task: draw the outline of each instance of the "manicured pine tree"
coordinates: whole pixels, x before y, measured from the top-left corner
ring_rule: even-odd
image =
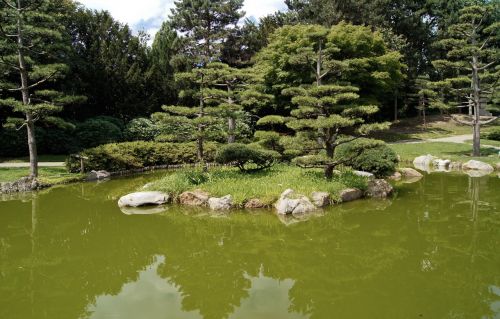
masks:
[[[318,154],[297,158],[296,163],[302,167],[319,167],[324,168],[326,178],[331,178],[335,167],[353,159],[349,158],[339,159],[335,157],[335,150],[339,145],[351,142],[376,130],[388,129],[390,123],[377,123],[367,124],[366,120],[379,110],[377,106],[359,100],[359,88],[342,81],[338,81],[342,73],[354,74],[356,69],[361,69],[357,76],[366,80],[392,83],[400,74],[399,55],[386,52],[380,36],[366,29],[346,24],[341,24],[331,29],[318,26],[302,26],[285,27],[275,34],[270,46],[265,50],[260,58],[269,61],[284,59],[286,69],[270,73],[273,77],[295,79],[287,82],[303,84],[282,90],[283,95],[292,97],[291,102],[298,107],[291,111],[292,119],[285,124],[296,133],[296,144]],[[360,154],[366,149],[378,146],[379,143],[357,143],[359,149],[356,155]],[[367,73],[366,69],[370,62],[373,66],[378,64],[379,68]],[[367,40],[364,35],[371,36],[374,41]],[[343,34],[344,38],[341,42],[338,34]],[[277,51],[269,48],[278,46]],[[280,53],[282,47],[288,48]],[[373,44],[373,49],[366,49]],[[314,84],[307,84],[312,79]]]
[[[82,101],[83,97],[77,96],[69,96],[58,90],[54,83],[63,77],[68,68],[63,59],[68,53],[69,41],[66,42],[64,25],[59,20],[61,7],[65,4],[60,1],[50,0],[30,1],[16,0],[1,0],[0,5],[0,60],[1,88],[0,105],[12,107],[15,114],[23,114],[22,124],[27,130],[30,165],[30,177],[34,178],[38,177],[38,162],[37,145],[35,133],[35,123],[44,118],[49,121],[61,123],[61,119],[48,116],[62,110],[63,105]]]
[[[447,50],[447,59],[434,61],[434,66],[439,70],[448,69],[454,71],[453,75],[436,82],[434,86],[441,90],[446,90],[453,96],[458,96],[464,106],[470,106],[471,111],[468,118],[456,116],[452,117],[459,123],[472,126],[473,130],[473,156],[480,156],[480,126],[495,121],[498,117],[481,117],[484,101],[490,100],[492,95],[499,89],[499,83],[500,69],[498,65],[499,52],[498,45],[500,38],[500,22],[495,20],[495,14],[499,9],[498,3],[487,4],[469,6],[460,10],[459,21],[449,27],[446,31],[445,38],[437,43]],[[450,101],[443,99],[443,104]]]
[[[188,72],[176,74],[177,82],[186,88],[180,92],[179,97],[186,100],[198,101],[198,106],[194,107],[184,106],[164,106],[163,108],[166,113],[157,113],[152,116],[157,121],[165,123],[177,122],[186,124],[190,128],[193,133],[192,139],[196,140],[197,144],[197,156],[200,163],[204,164],[205,160],[204,153],[204,143],[208,138],[208,128],[216,122],[216,116],[220,114],[223,110],[220,106],[229,96],[227,90],[218,89],[216,84],[220,82],[218,68],[220,67],[219,63],[214,63],[202,68],[196,68]]]

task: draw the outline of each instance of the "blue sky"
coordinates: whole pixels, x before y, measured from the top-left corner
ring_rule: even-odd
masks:
[[[108,10],[113,16],[113,17],[121,22],[129,24],[135,31],[144,30],[153,36],[159,28],[161,24],[168,16],[175,0],[84,0],[79,0],[79,2],[90,8]],[[243,9],[246,13],[248,17],[258,18],[285,8],[284,0],[245,0]]]

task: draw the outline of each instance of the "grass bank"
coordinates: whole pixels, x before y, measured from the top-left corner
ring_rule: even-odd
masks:
[[[423,140],[439,138],[458,135],[472,134],[472,127],[460,124],[452,120],[448,117],[444,117],[440,115],[434,115],[427,118],[427,125],[424,126],[421,118],[416,117],[412,118],[402,119],[392,125],[390,130],[374,134],[373,137],[383,140],[386,142],[396,142],[406,140]],[[492,124],[481,127],[481,134],[487,133],[496,128],[500,127],[498,124]]]
[[[39,155],[38,157],[38,161],[41,162],[65,162],[65,161],[68,156],[69,155]],[[29,162],[29,157],[27,156],[25,157],[8,158],[0,157],[0,163],[22,163]]]
[[[309,197],[313,191],[329,192],[334,200],[338,200],[340,191],[346,188],[354,187],[362,189],[366,189],[366,179],[347,172],[337,175],[331,182],[325,179],[322,171],[318,169],[306,170],[298,167],[281,164],[266,170],[249,174],[240,172],[237,168],[215,168],[206,173],[198,171],[182,170],[170,173],[160,180],[149,184],[145,189],[165,192],[176,196],[185,191],[200,189],[205,191],[216,197],[232,194],[235,205],[242,205],[249,199],[257,198],[269,206],[276,201],[284,190],[290,188]]]
[[[76,181],[80,181],[84,176],[80,174],[76,174],[68,173],[66,167],[40,167],[39,170],[39,179],[43,184],[47,184],[51,185],[67,183]],[[21,178],[29,175],[29,168],[0,168],[0,182],[10,182],[15,181]]]
[[[481,149],[482,157],[474,157],[470,156],[472,149],[472,145],[465,144],[442,142],[424,142],[422,143],[394,144],[389,145],[401,158],[401,163],[411,162],[418,156],[430,154],[437,157],[454,161],[466,162],[473,159],[485,162],[492,164],[500,162],[500,158],[496,149],[487,147],[482,147]]]

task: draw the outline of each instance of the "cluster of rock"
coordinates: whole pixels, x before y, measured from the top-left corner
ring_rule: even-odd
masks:
[[[25,177],[13,182],[6,182],[0,183],[0,193],[8,194],[12,193],[25,192],[36,190],[42,187],[38,180],[30,177]]]
[[[86,179],[88,181],[97,181],[101,180],[108,179],[111,177],[111,173],[108,172],[104,170],[101,170],[97,171],[93,170],[87,174]]]
[[[310,198],[304,195],[296,193],[293,189],[287,189],[282,194],[274,206],[279,215],[290,215],[297,216],[316,211],[320,208],[333,204],[333,201],[330,194],[326,192],[313,192]],[[228,195],[221,197],[210,197],[209,193],[202,190],[185,191],[177,197],[178,202],[183,205],[208,207],[212,210],[217,211],[224,211],[235,207],[232,196]],[[172,198],[167,194],[159,192],[137,192],[121,197],[118,202],[119,207],[127,214],[131,214],[135,212],[129,208],[135,208],[140,206],[161,205],[168,203]],[[377,198],[385,198],[391,195],[393,188],[387,181],[380,179],[370,179],[365,193],[358,189],[354,188],[345,189],[340,194],[340,202],[348,202],[361,198],[365,196]],[[244,206],[247,209],[254,209],[267,207],[260,199],[249,199]],[[138,212],[142,214],[148,213],[154,210],[148,210],[148,212]]]
[[[462,171],[469,175],[473,177],[479,177],[487,175],[491,173],[495,170],[494,167],[489,164],[480,161],[474,160],[470,160],[467,162],[462,164],[461,162],[454,162],[448,159],[440,159],[429,154],[425,155],[419,156],[414,159],[413,164],[417,169],[428,172],[435,171],[442,171],[446,172],[454,170],[458,171]]]

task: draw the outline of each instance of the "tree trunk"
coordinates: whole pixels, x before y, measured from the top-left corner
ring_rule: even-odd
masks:
[[[197,150],[197,154],[198,160],[202,165],[204,162],[204,129],[203,124],[199,123],[198,126]],[[200,118],[204,116],[204,94],[203,79],[203,75],[201,75],[200,95],[199,106],[199,110],[198,117]]]
[[[233,117],[229,117],[228,122],[228,144],[234,143],[236,139],[235,133],[236,125],[236,119]]]
[[[395,91],[394,98],[394,122],[397,122],[398,120],[398,96],[397,91]]]
[[[474,109],[473,120],[473,149],[472,156],[480,156],[480,95],[480,89],[478,69],[478,58],[474,55],[472,59],[473,60],[472,67],[472,71],[473,105]]]
[[[334,166],[332,165],[326,165],[324,171],[325,177],[327,180],[331,180],[333,178],[333,174]]]
[[[236,139],[235,135],[236,125],[236,119],[235,117],[230,115],[228,119],[228,144],[234,143]],[[231,85],[229,84],[227,85],[228,97],[227,101],[230,105],[234,104],[234,102],[232,98],[232,92]]]
[[[322,61],[322,45],[321,40],[319,44],[318,56],[316,66],[316,80],[317,86],[320,86],[322,83],[321,79]]]
[[[20,12],[17,20],[17,29],[18,33],[17,38],[17,48],[19,67],[21,82],[21,90],[23,103],[26,107],[30,104],[28,78],[28,73],[24,56],[23,33],[21,16]],[[28,143],[30,162],[30,177],[34,178],[38,177],[38,159],[35,134],[34,119],[29,110],[25,110],[26,120]],[[19,12],[22,10],[21,0],[17,0],[17,5]]]

